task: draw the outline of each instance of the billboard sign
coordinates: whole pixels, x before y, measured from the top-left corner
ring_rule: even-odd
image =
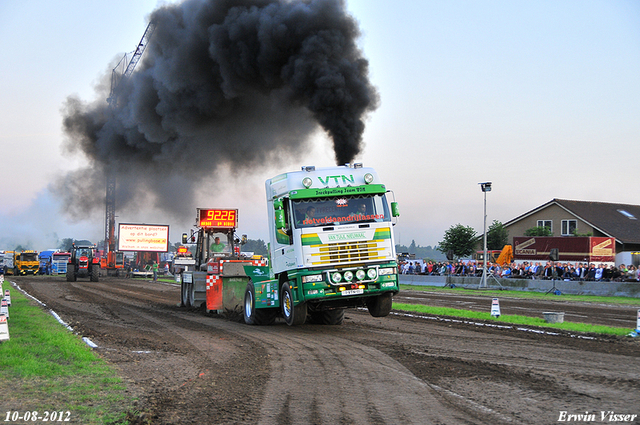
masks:
[[[169,244],[169,225],[155,225],[139,224],[123,223],[119,225],[118,251],[135,251],[158,252],[168,252]]]

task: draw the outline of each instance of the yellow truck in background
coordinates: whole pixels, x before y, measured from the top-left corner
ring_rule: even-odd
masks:
[[[14,275],[26,275],[30,274],[37,275],[40,265],[38,257],[38,252],[34,250],[22,250],[24,251],[14,253]]]

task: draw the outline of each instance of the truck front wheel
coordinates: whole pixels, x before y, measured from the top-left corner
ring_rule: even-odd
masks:
[[[298,305],[294,305],[294,301],[291,288],[288,282],[286,282],[282,285],[281,292],[281,296],[282,314],[285,321],[289,326],[301,325],[305,322],[307,314],[307,307],[306,303],[299,303]]]
[[[367,303],[367,307],[371,316],[376,317],[386,317],[391,312],[392,306],[392,293],[387,293],[371,298]]]

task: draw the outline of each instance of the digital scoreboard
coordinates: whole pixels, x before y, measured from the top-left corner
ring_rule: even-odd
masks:
[[[237,228],[237,209],[198,209],[198,226],[204,228]]]

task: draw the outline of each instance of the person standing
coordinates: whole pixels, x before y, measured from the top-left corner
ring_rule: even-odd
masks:
[[[157,261],[154,261],[152,267],[153,277],[153,281],[156,282],[157,282],[158,270],[158,265]]]

